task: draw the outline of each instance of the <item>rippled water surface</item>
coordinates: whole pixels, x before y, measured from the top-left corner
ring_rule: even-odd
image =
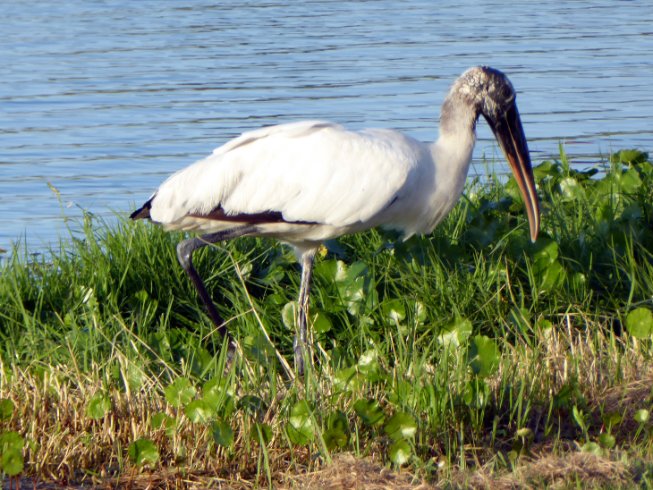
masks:
[[[246,129],[304,118],[335,120],[350,127],[395,127],[425,141],[436,137],[440,103],[452,81],[469,66],[487,63],[508,73],[519,93],[519,105],[534,162],[556,154],[561,141],[576,165],[587,166],[608,152],[630,146],[653,151],[653,9],[648,1],[569,1],[440,1],[220,1],[35,1],[3,0],[0,43],[0,249],[25,238],[31,249],[46,246],[65,234],[63,216],[78,217],[82,208],[108,218],[142,203],[167,174],[209,153],[212,149]],[[499,155],[485,124],[480,122],[475,160]],[[60,191],[60,201],[48,184]],[[484,165],[476,165],[474,171],[484,172]]]

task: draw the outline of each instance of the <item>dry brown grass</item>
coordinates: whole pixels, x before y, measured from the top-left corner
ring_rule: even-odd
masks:
[[[572,452],[559,455],[545,454],[521,463],[512,471],[494,472],[488,469],[482,468],[469,473],[464,472],[456,474],[448,481],[437,484],[434,488],[477,489],[491,489],[502,490],[515,489],[572,488],[578,485],[582,488],[621,488],[633,484],[633,477],[626,464],[590,454],[578,452]]]
[[[614,433],[620,450],[602,457],[580,452],[571,435],[572,420],[561,421],[571,430],[561,427],[545,441],[535,440],[527,458],[522,457],[514,468],[508,469],[494,459],[498,448],[471,449],[468,459],[475,464],[467,469],[450,466],[436,470],[391,471],[380,452],[371,446],[364,452],[370,456],[361,458],[348,454],[335,454],[330,465],[305,448],[290,448],[274,439],[266,452],[274,488],[301,489],[324,488],[330,489],[523,488],[564,488],[582,483],[582,488],[616,488],[633,485],[638,473],[626,462],[643,456],[652,469],[653,441],[640,440],[634,454],[628,453],[637,425],[632,419],[635,410],[653,405],[653,366],[635,345],[600,345],[622,341],[587,329],[573,328],[569,317],[566,328],[555,328],[542,334],[535,350],[517,342],[503,366],[517,366],[511,376],[529,384],[527,393],[543,390],[551,395],[564,384],[572,382],[581,388],[587,404],[584,408],[593,420],[593,436],[598,434],[602,413],[621,413],[624,421]],[[181,423],[173,437],[166,436],[163,429],[152,429],[150,418],[160,410],[174,416],[176,411],[165,402],[158,379],[144,378],[140,391],[112,388],[109,392],[112,408],[104,418],[95,421],[85,414],[88,398],[110,382],[96,374],[82,375],[74,368],[62,366],[43,370],[39,375],[16,368],[3,370],[9,374],[0,380],[0,397],[12,399],[19,409],[3,429],[17,430],[28,442],[25,474],[38,480],[22,479],[22,488],[80,488],[85,485],[101,488],[223,488],[246,489],[268,485],[267,477],[261,467],[261,450],[248,439],[249,421],[237,413],[231,421],[236,433],[234,448],[231,453],[206,442],[211,439],[206,424],[193,424],[181,417]],[[152,469],[139,470],[126,462],[126,447],[140,436],[152,439],[160,450],[161,463]],[[280,422],[273,406],[264,419],[273,426]],[[538,418],[537,411],[533,410],[530,417]],[[498,378],[509,374],[499,371]]]
[[[582,312],[570,312],[560,316],[550,329],[533,328],[533,338],[521,340],[519,332],[515,341],[504,343],[503,347],[508,357],[495,377],[497,381],[508,378],[530,381],[528,392],[547,392],[551,397],[563,386],[570,383],[578,386],[585,398],[599,402],[604,400],[606,387],[633,393],[636,384],[643,388],[653,376],[653,366],[648,355],[639,346],[637,340],[629,336],[621,337],[610,333],[611,329],[605,318],[591,316]],[[649,390],[649,396],[653,395],[653,391]]]
[[[406,470],[394,471],[370,458],[357,458],[350,454],[338,454],[329,465],[307,472],[295,474],[278,474],[271,487],[281,490],[406,490],[473,489],[501,490],[580,487],[585,489],[602,488],[626,488],[636,485],[634,473],[624,463],[581,452],[570,452],[559,455],[545,454],[520,464],[512,471],[494,471],[489,468],[480,468],[473,471],[454,471],[428,482]],[[205,473],[186,474],[172,471],[158,471],[151,473],[134,473],[111,479],[98,480],[93,483],[79,485],[37,481],[25,478],[20,480],[21,488],[35,488],[41,490],[93,488],[104,489],[128,488],[133,490],[178,489],[221,489],[246,490],[259,487],[251,480],[221,478]]]
[[[279,488],[298,490],[320,489],[333,490],[345,489],[368,490],[384,490],[388,489],[407,490],[433,488],[407,471],[396,472],[376,462],[370,458],[356,458],[350,454],[341,454],[334,458],[333,463],[317,470],[298,475],[285,475]]]

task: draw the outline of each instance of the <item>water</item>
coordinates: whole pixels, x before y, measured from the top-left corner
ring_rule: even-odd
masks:
[[[553,1],[444,1],[220,1],[41,1],[3,0],[0,45],[0,248],[8,249],[15,240],[26,240],[31,249],[45,248],[66,233],[63,216],[76,218],[82,208],[104,217],[128,213],[135,204],[141,204],[169,173],[209,153],[213,148],[247,129],[305,118],[334,120],[353,128],[393,126],[425,141],[436,137],[440,104],[451,82],[470,65],[489,64],[508,73],[519,93],[519,106],[535,163],[557,152],[561,141],[575,164],[586,167],[613,150],[632,147],[653,151],[653,92],[650,88],[653,66],[653,10],[648,2],[603,0]],[[500,155],[484,121],[480,125],[475,160]],[[60,191],[59,200],[48,184]]]

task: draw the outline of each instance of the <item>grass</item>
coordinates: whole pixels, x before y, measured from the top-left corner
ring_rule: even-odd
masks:
[[[81,235],[36,259],[20,247],[2,261],[0,276],[0,469],[5,475],[30,481],[142,487],[197,486],[312,488],[329,484],[350,489],[353,473],[360,488],[560,487],[653,487],[653,345],[653,165],[641,151],[622,151],[595,168],[573,171],[563,151],[558,161],[543,162],[535,170],[543,211],[543,230],[536,244],[531,244],[516,183],[493,176],[485,183],[471,182],[459,205],[432,235],[394,244],[389,236],[373,231],[328,244],[316,263],[312,297],[314,365],[301,380],[292,371],[293,310],[300,275],[291,250],[267,240],[243,239],[199,252],[197,265],[240,347],[231,364],[191,285],[176,261],[175,246],[181,237],[148,224],[123,221],[111,227],[87,213]]]

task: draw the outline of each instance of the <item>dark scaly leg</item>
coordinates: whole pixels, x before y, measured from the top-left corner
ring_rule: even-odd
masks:
[[[224,338],[228,340],[230,345],[234,343],[226,327],[224,321],[218,312],[212,300],[207,291],[201,278],[195,269],[192,263],[192,255],[194,251],[207,245],[239,237],[255,231],[255,227],[248,225],[243,226],[219,232],[205,235],[184,240],[177,245],[177,255],[179,262],[192,281],[209,315],[219,334]]]
[[[304,361],[307,350],[307,329],[310,289],[314,259],[316,249],[311,249],[301,254],[301,276],[300,289],[298,301],[298,313],[297,330],[294,342],[294,352],[296,369],[299,375],[304,375]]]

